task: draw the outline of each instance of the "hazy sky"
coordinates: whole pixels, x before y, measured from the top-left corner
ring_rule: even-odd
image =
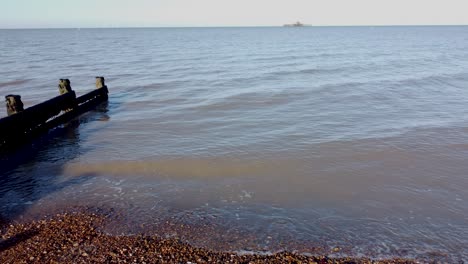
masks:
[[[75,27],[180,26],[272,26],[299,21],[309,24],[318,25],[411,25],[468,24],[468,0],[72,0],[0,0],[0,28]]]

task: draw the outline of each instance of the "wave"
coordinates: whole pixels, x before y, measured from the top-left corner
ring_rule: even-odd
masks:
[[[294,75],[312,75],[333,74],[347,73],[351,70],[353,70],[357,68],[354,66],[348,66],[346,67],[338,67],[324,68],[326,67],[320,68],[319,67],[313,68],[298,69],[292,70],[285,70],[273,71],[266,74],[265,74],[264,78],[275,77],[287,76]]]
[[[297,53],[293,55],[286,55],[272,56],[272,54],[269,54],[269,56],[261,57],[257,57],[252,59],[252,62],[263,62],[284,61],[293,61],[298,59],[303,60],[311,60],[323,58],[341,58],[350,56],[353,53],[345,52],[326,52],[310,53],[306,53],[296,52],[293,50],[289,51],[284,51],[285,54]]]
[[[379,88],[393,87],[397,87],[407,89],[412,89],[419,90],[421,85],[428,85],[431,89],[435,89],[439,90],[444,87],[434,87],[433,84],[437,84],[453,86],[449,83],[455,80],[468,80],[468,73],[462,72],[458,72],[456,73],[447,73],[435,74],[423,75],[418,77],[400,78],[390,77],[392,78],[380,78],[372,79],[365,81],[347,81],[344,79],[340,79],[345,81],[341,82],[336,82],[323,84],[315,88],[316,91],[322,91],[328,90],[331,88],[353,88],[364,86],[364,85]]]
[[[23,80],[19,80],[4,82],[0,82],[0,88],[6,87],[9,86],[15,86],[27,83],[32,80],[30,79],[21,79]]]

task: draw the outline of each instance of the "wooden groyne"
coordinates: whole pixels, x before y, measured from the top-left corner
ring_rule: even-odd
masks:
[[[77,98],[76,93],[71,89],[70,79],[60,79],[58,86],[60,95],[51,99],[33,106],[25,109],[20,95],[5,95],[7,112],[8,116],[0,119],[0,147],[14,145],[20,143],[26,138],[35,136],[57,126],[61,125],[86,112],[92,109],[101,103],[108,100],[108,89],[105,83],[104,77],[96,77],[96,89]]]

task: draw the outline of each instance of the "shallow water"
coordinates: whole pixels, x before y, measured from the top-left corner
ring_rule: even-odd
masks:
[[[235,250],[256,250],[298,249],[300,244],[318,245],[327,249],[340,246],[345,254],[384,257],[400,256],[455,261],[468,260],[468,177],[468,125],[468,27],[310,27],[304,28],[199,28],[157,29],[0,30],[0,65],[0,93],[19,93],[27,107],[56,95],[58,78],[69,78],[78,95],[94,88],[94,75],[105,75],[110,91],[109,104],[83,116],[71,124],[55,131],[13,154],[2,158],[0,196],[2,217],[14,219],[75,205],[111,207],[126,211],[129,228],[155,225],[169,218],[194,224],[208,222],[237,238],[206,237],[201,240],[186,235],[190,242],[208,247],[220,240]],[[249,246],[239,247],[236,241],[250,240]]]

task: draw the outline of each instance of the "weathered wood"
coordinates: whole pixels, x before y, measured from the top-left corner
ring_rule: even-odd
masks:
[[[24,110],[24,106],[21,100],[21,96],[19,95],[9,95],[5,96],[6,101],[6,105],[7,111],[8,116],[15,114]]]
[[[105,81],[104,77],[96,77],[96,90],[95,90],[77,98],[77,103],[78,105],[86,102],[90,100],[96,100],[101,102],[107,100],[108,98],[108,89],[106,85],[105,86]]]
[[[97,89],[93,91],[81,96],[77,98],[77,104],[79,105],[88,101],[93,100],[104,101],[108,99],[108,91],[107,87],[102,87],[104,88]]]
[[[70,92],[72,92],[70,80],[68,79],[61,79],[60,78],[58,87],[59,89],[60,95]]]
[[[30,132],[51,118],[58,115],[62,110],[66,110],[76,104],[76,97],[74,91],[61,95],[26,109],[13,115],[0,119],[0,144],[5,141],[12,140]]]
[[[23,138],[38,134],[46,131],[52,128],[65,123],[71,120],[77,116],[90,110],[94,107],[108,99],[108,90],[103,77],[96,77],[96,85],[97,89],[82,96],[77,98],[75,93],[71,88],[69,79],[60,79],[59,84],[59,89],[60,95],[44,102],[23,110],[23,106],[19,95],[9,95],[6,97],[7,105],[7,109],[11,109],[13,113],[7,117],[0,119],[0,146],[13,142],[21,142]]]
[[[96,78],[96,87],[97,89],[101,88],[106,87],[105,82],[105,81],[104,77],[100,76],[94,78]]]
[[[62,95],[68,93],[74,93],[74,92],[71,87],[71,83],[69,79],[61,79],[59,80],[59,84],[58,86],[60,95]],[[66,109],[64,109],[65,112],[72,111],[77,105],[76,101],[75,103],[74,101],[72,104],[71,102],[70,108]]]

